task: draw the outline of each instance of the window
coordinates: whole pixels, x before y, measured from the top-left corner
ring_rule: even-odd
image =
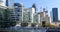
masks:
[[[19,19],[15,19],[18,20],[19,22]]]
[[[20,10],[17,11],[20,12]]]
[[[11,17],[14,18],[16,17]]]
[[[31,22],[30,19],[29,22]]]
[[[10,15],[13,16],[15,15]]]
[[[60,28],[60,23],[59,26]]]
[[[20,16],[19,14],[18,16]]]

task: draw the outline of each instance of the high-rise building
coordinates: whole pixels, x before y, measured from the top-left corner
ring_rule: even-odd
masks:
[[[13,6],[15,0],[6,0],[5,5],[11,7],[9,6]]]
[[[40,23],[40,13],[35,13],[34,16],[34,23]]]
[[[8,6],[8,0],[6,0],[6,6]]]
[[[35,14],[37,9],[36,8],[36,4],[35,3],[31,6],[35,9]]]
[[[24,12],[23,15],[24,13],[23,17],[24,15],[23,21],[26,21],[32,23],[34,22],[34,18],[35,10],[32,6],[31,8],[25,8],[23,12]],[[28,19],[28,20],[27,21],[27,19]]]
[[[52,10],[53,22],[59,21],[58,20],[58,8],[52,8]]]
[[[4,13],[5,9],[4,8],[0,8],[0,20],[4,19]]]
[[[23,22],[31,22],[30,19],[30,12],[28,8],[24,8],[23,15]]]
[[[5,6],[6,0],[0,0],[0,6]]]
[[[34,23],[34,18],[35,10],[32,6],[32,8],[29,8],[29,12],[31,23]]]
[[[20,3],[14,3],[14,7],[16,18],[19,19],[20,22],[23,22],[23,4],[22,3],[18,4]]]
[[[14,7],[10,8],[9,14],[9,18],[11,21],[15,21],[22,22],[23,20],[23,8],[22,4],[16,3],[14,3]]]
[[[0,0],[0,6],[9,6],[13,5],[14,1],[15,0]]]

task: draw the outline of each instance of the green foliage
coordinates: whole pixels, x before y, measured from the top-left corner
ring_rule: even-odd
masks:
[[[21,26],[24,27],[28,26],[28,23],[21,23]]]
[[[10,26],[15,26],[17,22],[15,21],[11,21],[10,24]]]
[[[46,25],[45,26],[46,22],[44,21],[43,20],[42,25],[44,28]]]
[[[48,23],[47,22],[46,27],[55,28],[56,26]]]
[[[34,27],[35,27],[36,23],[32,23],[31,26]]]
[[[9,11],[8,13],[9,9],[4,9],[4,11],[2,11],[4,16],[4,18],[2,17],[0,17],[0,27],[2,28],[14,26],[16,25],[16,21],[12,21],[11,19],[11,21],[8,19],[9,15],[8,16]]]

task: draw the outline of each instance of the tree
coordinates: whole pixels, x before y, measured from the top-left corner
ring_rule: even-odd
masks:
[[[28,23],[21,23],[21,26],[24,27],[28,26]]]
[[[45,26],[46,22],[47,21],[42,21],[42,26],[45,27],[46,25]]]
[[[35,27],[36,23],[32,23],[31,26],[34,27]]]
[[[48,23],[47,22],[46,27],[55,28],[56,26]]]
[[[4,17],[3,19],[1,16],[0,21],[0,27],[3,28],[14,26],[16,25],[16,21],[11,20],[11,22],[9,18],[8,20],[9,14],[8,16],[10,9],[4,9],[3,13]],[[1,19],[2,19],[2,20],[1,21]]]

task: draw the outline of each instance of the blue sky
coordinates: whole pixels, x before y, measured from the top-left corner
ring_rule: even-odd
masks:
[[[58,9],[59,21],[60,19],[60,12],[59,14],[60,10],[60,0],[15,0],[15,2],[19,3],[23,3],[26,8],[27,8],[31,7],[33,3],[36,3],[36,8],[37,6],[38,11],[42,10],[42,8],[46,8],[47,6],[47,10],[50,12],[48,13],[49,15],[51,10],[52,12],[52,8],[57,7]]]

